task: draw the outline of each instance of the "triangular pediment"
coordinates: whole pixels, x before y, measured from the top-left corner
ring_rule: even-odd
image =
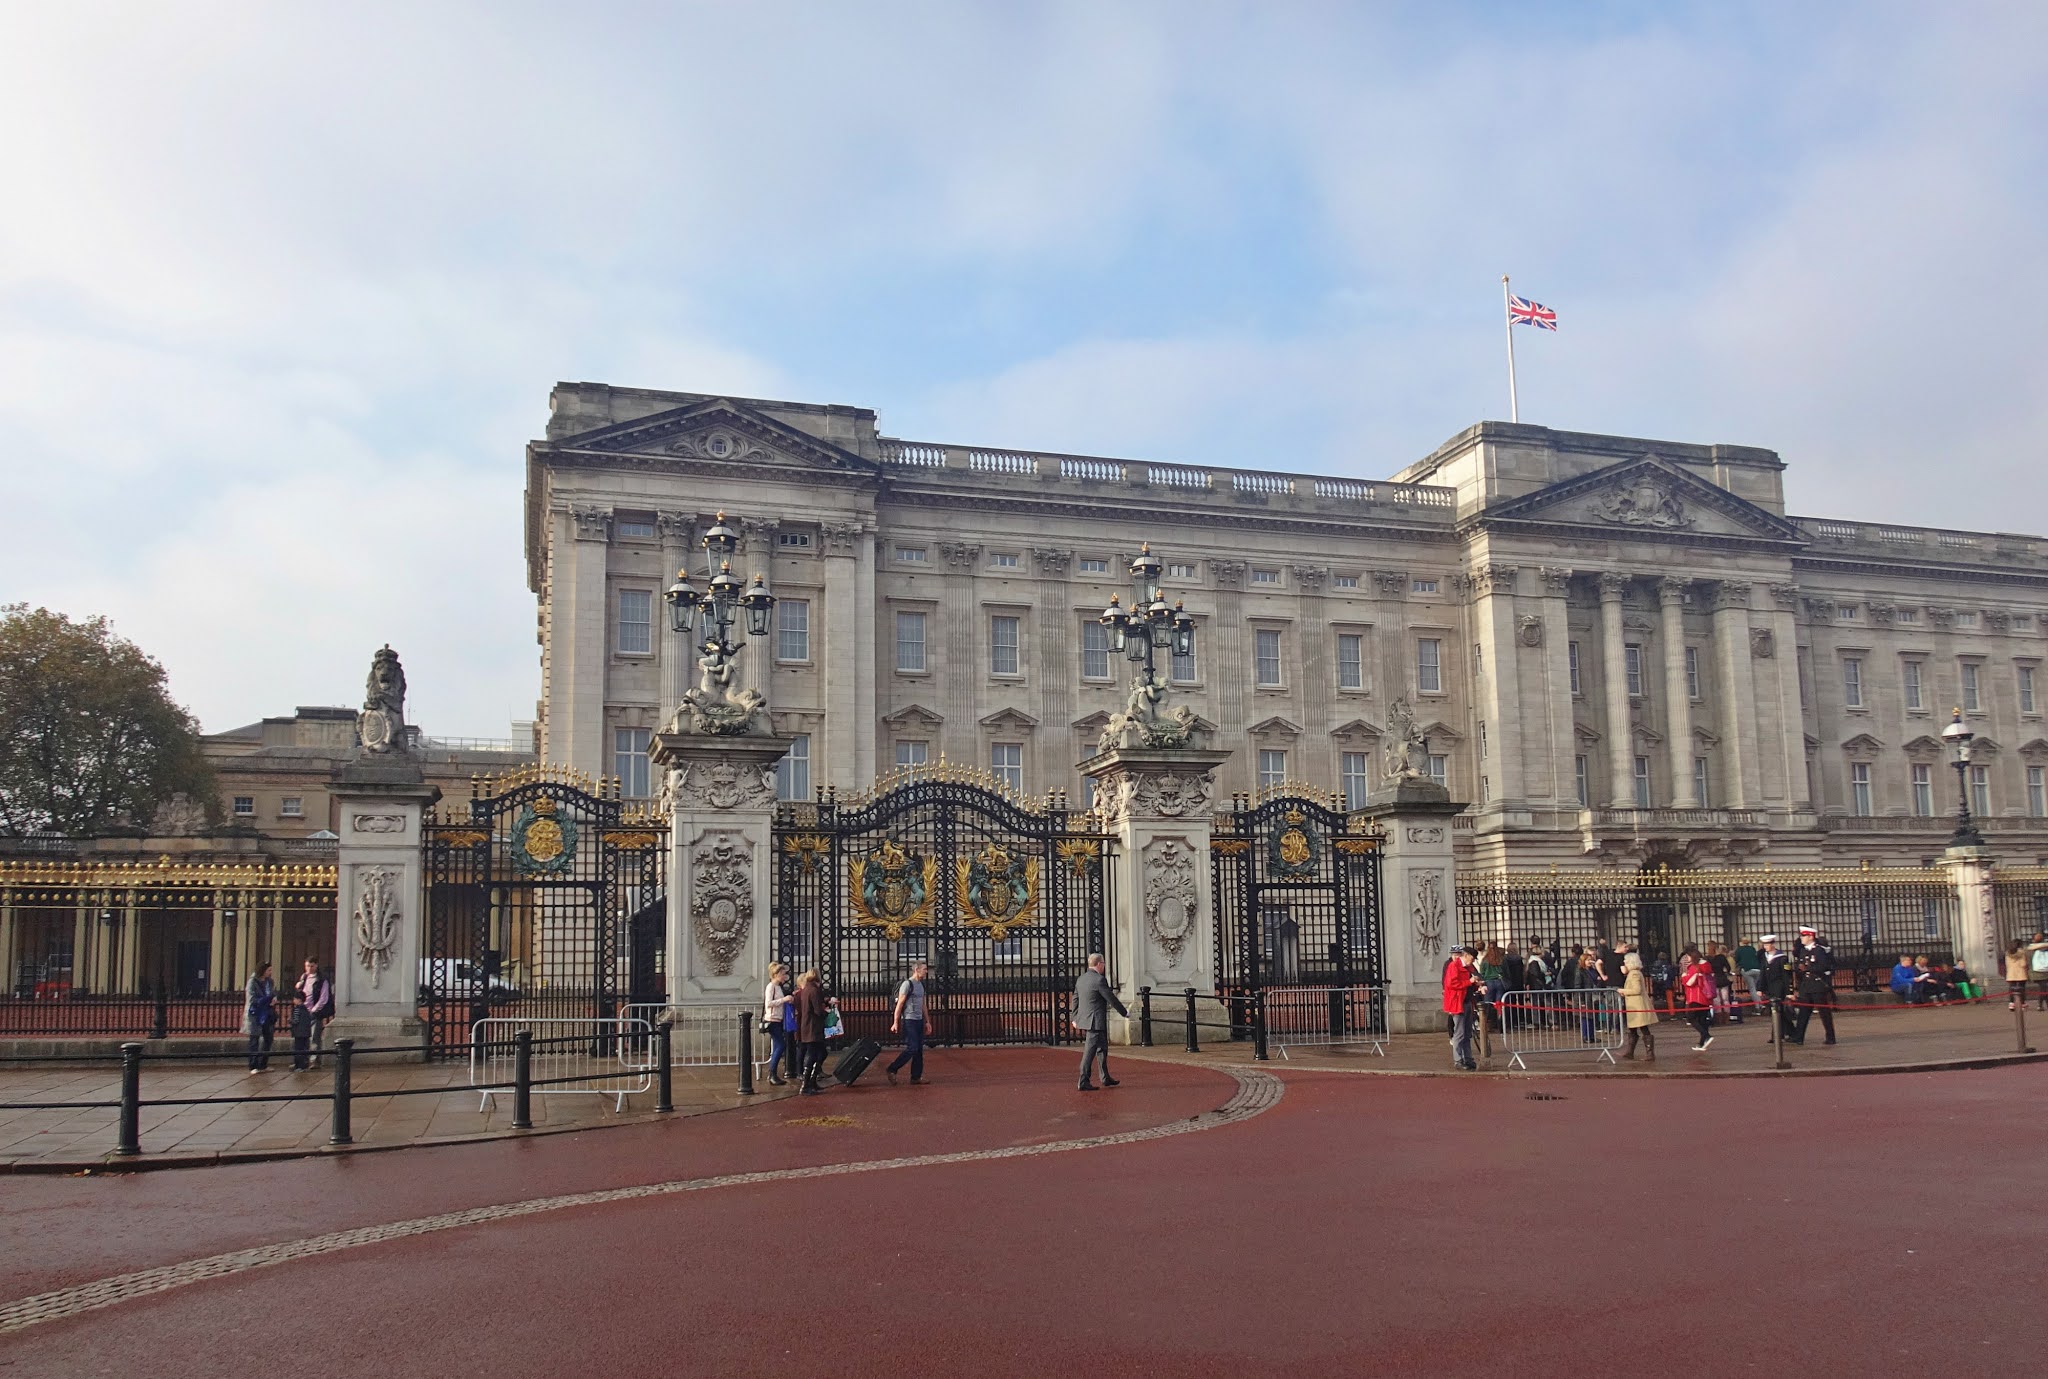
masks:
[[[1363,718],[1354,718],[1334,728],[1331,734],[1333,738],[1353,740],[1371,738],[1376,739],[1382,735],[1379,729]]]
[[[1586,745],[1596,744],[1602,740],[1601,734],[1593,728],[1583,723],[1574,722],[1574,737],[1579,744]]]
[[[1938,757],[1944,754],[1945,749],[1938,739],[1930,735],[1922,734],[1903,745],[1903,751],[1907,756],[1917,758]]]
[[[2031,760],[2037,760],[2048,756],[2048,740],[2036,738],[2022,745],[2018,750],[2018,755]]]
[[[881,718],[881,723],[893,729],[936,729],[944,723],[943,716],[919,704],[914,703]]]
[[[1038,726],[1038,720],[1030,715],[1016,708],[1006,707],[981,718],[979,722],[982,727],[994,729],[1029,730]]]
[[[1657,746],[1662,744],[1665,740],[1664,736],[1652,728],[1641,724],[1634,724],[1631,730],[1631,737],[1639,745]]]
[[[718,466],[788,468],[858,475],[878,473],[877,464],[733,400],[713,398],[555,441],[556,450],[606,453]]]
[[[1084,717],[1074,720],[1070,724],[1071,728],[1085,733],[1096,734],[1108,726],[1111,716],[1107,711],[1099,710]]]
[[[1247,730],[1249,734],[1257,736],[1299,736],[1302,731],[1301,727],[1284,717],[1276,715],[1253,725]]]
[[[1883,743],[1870,734],[1865,733],[1853,736],[1842,743],[1842,749],[1847,753],[1854,755],[1874,755],[1883,751]]]
[[[1417,730],[1418,734],[1428,742],[1433,744],[1439,741],[1450,742],[1462,741],[1465,735],[1441,721],[1435,721]]]
[[[1701,747],[1711,748],[1719,745],[1721,738],[1709,728],[1702,726],[1695,726],[1693,730],[1693,737],[1696,744]]]
[[[1481,520],[1490,525],[1509,523],[1597,530],[1608,537],[1637,534],[1650,539],[1743,539],[1793,543],[1804,540],[1796,525],[1654,454],[1647,454],[1510,500],[1483,512]]]

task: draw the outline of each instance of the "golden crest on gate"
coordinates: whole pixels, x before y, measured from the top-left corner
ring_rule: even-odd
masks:
[[[1036,858],[1013,858],[1007,850],[992,841],[971,859],[958,860],[955,878],[963,926],[986,930],[992,943],[1002,943],[1012,930],[1035,923],[1039,892],[1039,864]]]
[[[1283,816],[1283,827],[1272,835],[1268,855],[1268,869],[1282,875],[1299,875],[1314,869],[1320,859],[1321,841],[1309,825],[1305,812],[1297,807],[1288,809]]]
[[[899,941],[905,929],[931,927],[931,914],[937,900],[937,861],[930,857],[919,858],[885,837],[872,855],[852,861],[849,876],[849,901],[858,926],[880,928],[889,941]]]

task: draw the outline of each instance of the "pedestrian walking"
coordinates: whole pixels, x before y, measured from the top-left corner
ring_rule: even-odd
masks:
[[[245,1007],[244,1032],[248,1038],[248,1074],[253,1076],[266,1070],[273,1044],[276,1020],[275,1000],[276,993],[271,964],[261,963],[245,985]]]
[[[817,1081],[825,1058],[828,1006],[819,975],[814,968],[799,975],[793,1001],[797,1021],[796,1036],[801,1048],[801,1080],[800,1095],[818,1095],[821,1090]]]
[[[1482,999],[1483,986],[1477,973],[1473,951],[1468,946],[1453,949],[1452,960],[1445,965],[1443,976],[1443,1008],[1451,1023],[1450,1041],[1454,1067],[1459,1070],[1478,1070],[1473,1055],[1474,1014]]]
[[[1112,1007],[1120,1015],[1128,1018],[1128,1012],[1108,983],[1104,970],[1105,960],[1101,953],[1088,955],[1086,969],[1077,981],[1074,995],[1073,1026],[1085,1036],[1077,1090],[1086,1091],[1096,1089],[1091,1077],[1096,1059],[1101,1061],[1100,1086],[1113,1087],[1120,1083],[1110,1075],[1107,1051],[1107,1013]]]
[[[1698,1034],[1698,1041],[1692,1051],[1705,1052],[1714,1040],[1711,1030],[1712,1011],[1716,995],[1713,969],[1703,956],[1694,952],[1681,977],[1681,988],[1684,994],[1686,1018],[1693,1024]]]
[[[1710,942],[1707,947],[1707,961],[1712,971],[1715,984],[1715,1013],[1731,1023],[1742,1024],[1742,1011],[1733,1001],[1733,989],[1735,978],[1735,966],[1723,945],[1717,942]]]
[[[2029,966],[2027,948],[2020,940],[2014,939],[2006,952],[2004,962],[2005,976],[2008,986],[2008,1011],[2021,1009],[2027,997],[2026,989],[2029,976]]]
[[[768,1065],[768,1079],[771,1085],[784,1085],[800,1076],[794,1040],[792,998],[787,986],[789,975],[787,967],[778,961],[769,966],[763,997],[762,1030],[771,1040],[771,1055]],[[782,1074],[786,1067],[788,1076]]]
[[[2037,931],[2034,940],[2028,945],[2030,974],[2035,986],[2039,1010],[2048,1010],[2048,932]]]
[[[1756,945],[1746,937],[1736,948],[1734,956],[1735,966],[1740,973],[1748,993],[1747,1004],[1755,1008],[1761,1008],[1761,954]]]
[[[921,958],[913,963],[910,977],[899,985],[892,1014],[891,1031],[902,1035],[905,1047],[885,1069],[886,1078],[892,1085],[896,1083],[898,1071],[907,1063],[910,1069],[912,1086],[924,1084],[924,1046],[928,1028],[926,985],[928,978],[928,963]]]
[[[1824,1044],[1833,1046],[1837,1041],[1834,1023],[1834,977],[1836,966],[1832,951],[1820,940],[1816,929],[1803,926],[1799,932],[1800,950],[1794,955],[1795,985],[1799,1005],[1792,1042],[1803,1045],[1811,1017],[1818,1012],[1825,1033]]]
[[[1623,958],[1624,978],[1622,991],[1626,1032],[1622,1053],[1623,1058],[1633,1060],[1639,1038],[1644,1052],[1644,1062],[1655,1061],[1654,1027],[1658,1020],[1652,987],[1639,953],[1632,952]]]
[[[333,984],[321,971],[317,960],[309,957],[305,960],[302,973],[295,987],[299,1000],[293,1015],[293,1066],[295,1071],[305,1071],[310,1066],[316,1066],[323,1044],[325,1024],[334,1016]]]

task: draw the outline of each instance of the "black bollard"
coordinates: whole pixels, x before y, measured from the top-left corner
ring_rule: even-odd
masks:
[[[1188,986],[1185,990],[1186,1011],[1185,1016],[1185,1049],[1189,1052],[1199,1052],[1196,1017],[1196,989]]]
[[[1140,1008],[1140,1044],[1144,1047],[1153,1047],[1152,1006],[1152,990],[1148,985],[1139,988]]]
[[[1255,1061],[1269,1061],[1268,1036],[1264,991],[1263,987],[1252,994],[1252,1014]]]
[[[351,1066],[355,1040],[351,1038],[343,1038],[336,1041],[334,1053],[334,1080],[330,1145],[346,1145],[352,1143],[351,1122]]]
[[[657,1023],[655,1031],[656,1080],[657,1099],[655,1109],[657,1113],[673,1112],[671,1062],[672,1040],[672,1024],[666,1020]]]
[[[1339,987],[1330,989],[1328,996],[1329,1035],[1333,1044],[1343,1040],[1347,1032],[1345,1027],[1349,989]]]
[[[740,1012],[738,1019],[738,1062],[739,1068],[737,1094],[743,1096],[750,1096],[755,1094],[752,1048],[753,1019],[757,1018],[749,1008]]]
[[[1783,1000],[1773,999],[1771,1005],[1773,1027],[1772,1034],[1772,1043],[1775,1051],[1774,1070],[1787,1070],[1790,1066],[1785,1053],[1785,1040]]]
[[[2015,988],[2013,995],[2012,1002],[2016,1018],[2016,1051],[2021,1054],[2030,1054],[2036,1051],[2027,1044],[2024,1000]]]
[[[532,1034],[527,1029],[515,1032],[513,1107],[512,1129],[531,1129],[533,1124],[531,1116]]]
[[[125,1157],[138,1156],[141,1152],[139,1141],[139,1095],[141,1064],[144,1046],[140,1043],[129,1042],[121,1044],[121,1087],[117,1144],[114,1155]]]

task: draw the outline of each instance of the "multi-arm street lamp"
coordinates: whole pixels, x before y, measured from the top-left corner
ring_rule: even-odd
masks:
[[[1968,771],[1974,734],[1965,723],[1960,708],[1955,708],[1950,724],[1943,729],[1941,736],[1951,747],[1959,788],[1959,805],[1956,828],[1950,840],[1950,847],[1982,847],[1986,842],[1972,820],[1969,806]]]
[[[1125,654],[1135,667],[1131,694],[1124,714],[1115,717],[1104,733],[1103,746],[1183,747],[1191,744],[1194,727],[1192,713],[1184,708],[1169,719],[1158,710],[1166,690],[1153,661],[1156,651],[1165,650],[1178,657],[1191,656],[1194,648],[1194,620],[1179,601],[1169,608],[1158,582],[1163,567],[1145,543],[1130,565],[1131,603],[1128,609],[1115,594],[1098,621],[1108,630],[1111,650]]]
[[[742,647],[731,639],[732,628],[738,611],[745,610],[748,636],[759,639],[768,635],[770,615],[776,601],[758,572],[749,586],[731,571],[731,559],[738,545],[738,534],[727,524],[724,512],[718,512],[714,525],[705,532],[701,542],[707,554],[707,589],[701,593],[690,584],[687,569],[681,570],[665,595],[672,632],[693,636],[705,656],[724,666]]]

